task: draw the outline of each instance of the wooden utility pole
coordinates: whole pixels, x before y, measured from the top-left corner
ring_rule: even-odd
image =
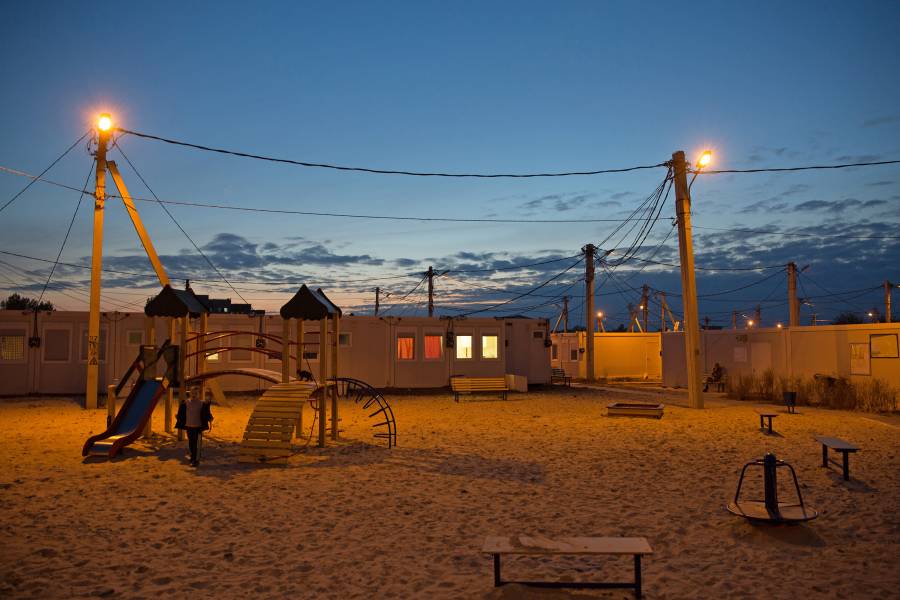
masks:
[[[111,127],[104,128],[98,127],[98,143],[95,155],[96,164],[95,171],[95,198],[93,227],[90,296],[87,347],[87,370],[85,408],[92,409],[98,407],[99,364],[101,279],[102,267],[102,251],[107,163],[106,156]]]
[[[568,296],[563,296],[563,314],[564,332],[568,334],[569,326],[569,321],[568,300]]]
[[[643,328],[644,332],[649,332],[648,326],[649,316],[649,286],[645,284],[642,286],[641,307],[642,312]]]
[[[800,308],[799,301],[797,297],[797,266],[793,261],[787,264],[788,282],[789,317],[789,327],[795,327],[800,325]]]
[[[695,274],[692,241],[692,231],[690,219],[691,203],[687,181],[687,166],[684,151],[678,151],[672,154],[672,162],[676,200],[676,210],[679,238],[679,247],[682,283],[682,293],[684,317],[685,345],[687,368],[687,385],[690,407],[703,408],[704,404],[701,391],[700,340]]]
[[[658,292],[658,296],[660,300],[660,332],[667,332],[666,317],[666,299],[665,292]]]
[[[375,316],[378,316],[380,305],[380,287],[376,287],[375,290],[375,308],[374,312]]]
[[[588,244],[584,247],[585,261],[585,288],[586,334],[586,377],[587,381],[594,381],[594,344],[595,310],[594,289],[594,264],[595,246],[592,244]]]
[[[755,319],[754,319],[756,328],[760,328],[761,326],[761,305],[757,304],[755,311]]]
[[[428,270],[426,274],[428,281],[428,316],[432,318],[434,310],[433,295],[433,285],[434,271],[432,266],[429,266]]]
[[[885,280],[883,286],[884,284],[884,303],[885,307],[884,316],[884,322],[888,323],[892,322],[891,293],[893,285],[889,280]]]
[[[732,314],[732,329],[735,330],[737,329],[737,315],[738,315],[737,311],[733,311]]]

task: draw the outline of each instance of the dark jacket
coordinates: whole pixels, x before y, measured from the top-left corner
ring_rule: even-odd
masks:
[[[205,402],[202,404],[201,415],[201,421],[202,425],[200,429],[205,431],[210,429],[210,424],[213,419],[211,412],[211,402]],[[176,417],[175,427],[178,429],[187,429],[186,424],[186,404],[182,401],[179,405]]]

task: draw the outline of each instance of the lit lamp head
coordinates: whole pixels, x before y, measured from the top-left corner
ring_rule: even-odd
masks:
[[[782,323],[777,323],[776,326],[779,330],[780,329],[783,327]]]
[[[107,133],[111,130],[113,125],[111,117],[109,113],[103,113],[99,115],[97,122],[97,127],[99,131],[103,133]]]
[[[754,323],[753,319],[747,321],[748,328],[749,327],[753,327]]]
[[[709,150],[705,150],[700,156],[697,162],[697,168],[700,169],[707,167],[711,162],[712,156],[712,152]]]
[[[598,311],[597,313],[597,317],[602,319],[603,315],[603,313],[602,311]]]

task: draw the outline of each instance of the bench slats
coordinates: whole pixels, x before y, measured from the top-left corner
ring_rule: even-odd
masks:
[[[553,539],[540,536],[518,536],[514,537],[496,536],[489,536],[485,540],[482,552],[490,554],[542,554],[589,555],[593,554],[614,555],[648,555],[654,553],[646,538],[641,537],[566,537]]]
[[[816,436],[814,440],[834,450],[841,451],[855,452],[859,450],[859,448],[839,438],[823,436]]]

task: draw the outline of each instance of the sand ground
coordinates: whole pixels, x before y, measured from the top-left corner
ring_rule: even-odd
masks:
[[[369,425],[358,406],[342,404],[344,440],[325,449],[310,448],[294,457],[286,468],[237,465],[234,456],[254,399],[230,398],[228,407],[214,407],[215,426],[205,443],[203,464],[195,470],[185,462],[185,443],[160,435],[134,446],[114,461],[81,459],[83,440],[105,424],[105,411],[84,411],[69,399],[0,400],[0,597],[233,598],[632,598],[630,591],[527,591],[517,585],[493,589],[490,558],[479,553],[485,535],[647,536],[656,553],[644,562],[645,598],[900,598],[900,427],[862,414],[810,409],[776,418],[777,437],[761,434],[753,405],[721,401],[703,412],[670,405],[663,420],[604,418],[604,406],[615,392],[576,389],[514,395],[507,401],[453,402],[449,395],[390,397],[399,426],[399,447],[388,451],[371,439]],[[726,512],[722,505],[733,495],[741,465],[769,450],[794,464],[806,501],[822,513],[817,521],[797,527],[752,525]],[[630,559],[523,559],[506,562],[505,577],[627,579],[631,574]],[[823,470],[815,434],[839,436],[863,447],[851,460],[852,483],[844,483],[835,469]]]

